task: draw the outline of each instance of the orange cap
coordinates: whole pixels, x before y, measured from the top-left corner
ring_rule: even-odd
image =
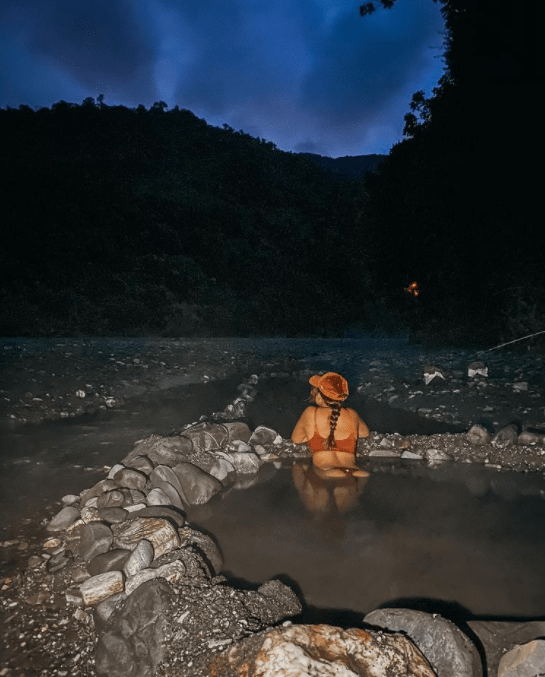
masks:
[[[347,380],[339,374],[333,372],[329,372],[321,376],[317,375],[312,376],[309,380],[310,384],[318,388],[321,394],[330,399],[336,401],[343,401],[348,395],[349,392]]]

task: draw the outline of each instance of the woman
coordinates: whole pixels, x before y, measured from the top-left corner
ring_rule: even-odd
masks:
[[[309,380],[312,387],[310,397],[316,406],[307,407],[301,416],[290,437],[295,444],[308,443],[312,453],[313,465],[326,472],[329,477],[340,477],[350,474],[357,477],[365,477],[370,474],[357,468],[355,458],[357,439],[369,436],[369,428],[354,410],[341,407],[348,394],[348,383],[342,376],[332,371],[320,376],[312,376]]]

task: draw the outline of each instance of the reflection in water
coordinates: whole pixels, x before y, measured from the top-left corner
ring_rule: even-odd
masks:
[[[294,484],[304,505],[308,511],[317,516],[323,516],[336,514],[341,515],[354,509],[370,477],[357,477],[353,475],[339,477],[330,470],[324,470],[310,463],[297,463],[292,466],[292,476]]]

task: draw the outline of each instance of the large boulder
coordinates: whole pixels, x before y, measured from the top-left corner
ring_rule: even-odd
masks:
[[[172,589],[165,580],[155,579],[142,584],[127,598],[122,607],[113,612],[105,628],[98,638],[95,657],[96,672],[99,677],[152,677],[164,654],[163,638],[167,619],[167,613],[173,598]]]
[[[526,644],[517,646],[502,657],[500,661],[498,672],[498,677],[542,677],[545,673],[545,640],[539,639],[530,642]]]
[[[435,677],[433,670],[415,645],[407,637],[357,629],[343,629],[327,625],[296,625],[289,627],[276,628],[239,642],[212,660],[208,659],[208,674],[230,677],[242,677],[249,674],[265,677],[388,677]]]
[[[205,451],[215,451],[220,449],[227,444],[229,437],[228,430],[224,425],[215,423],[207,423],[205,422],[191,427],[184,430],[183,435],[191,440],[194,446]]]
[[[466,635],[456,626],[451,622],[437,614],[430,614],[420,611],[404,609],[380,609],[367,614],[364,619],[367,624],[384,628],[390,631],[403,632],[415,643],[434,669],[438,677],[482,677],[481,659],[476,648]]]
[[[537,638],[545,637],[545,621],[513,622],[476,620],[471,620],[467,623],[471,631],[475,633],[481,642],[486,656],[488,675],[497,675],[501,658],[517,646],[525,644]]]
[[[221,481],[189,462],[185,462],[177,465],[172,469],[176,476],[182,488],[185,499],[189,505],[200,505],[206,503],[215,495],[223,489],[223,485]]]

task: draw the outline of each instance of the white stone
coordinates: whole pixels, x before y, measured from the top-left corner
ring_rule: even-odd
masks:
[[[154,551],[151,542],[146,539],[142,539],[132,552],[124,566],[123,569],[127,577],[133,576],[143,569],[148,568],[154,559]]]
[[[122,571],[111,571],[90,578],[80,585],[80,590],[82,594],[83,601],[86,606],[92,606],[101,602],[112,595],[122,592],[124,587],[124,577]]]
[[[107,479],[113,479],[114,475],[121,470],[122,470],[126,467],[125,466],[121,464],[115,464],[109,471],[107,477]]]
[[[149,493],[146,499],[146,503],[150,506],[171,505],[171,502],[169,498],[162,489],[158,488],[153,488]]]
[[[154,551],[155,559],[175,548],[180,547],[180,540],[177,531],[167,520],[159,518],[138,518],[120,524],[116,524],[111,526],[114,536],[114,543],[117,548],[133,550],[142,539],[148,540],[152,544]]]

